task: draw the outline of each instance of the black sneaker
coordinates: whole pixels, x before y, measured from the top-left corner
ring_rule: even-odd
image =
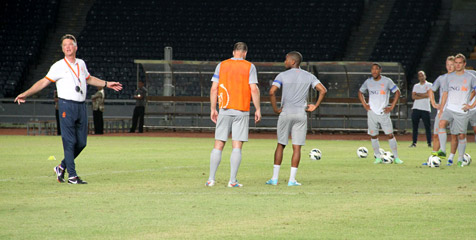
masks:
[[[68,184],[87,184],[87,182],[82,180],[81,180],[79,176],[75,176],[77,177],[70,177],[68,180]]]
[[[57,180],[60,184],[61,183],[65,182],[64,178],[65,172],[65,170],[61,168],[61,166],[59,165],[54,168],[55,173],[57,176]]]
[[[417,144],[413,143],[408,147],[413,148],[417,146],[415,145]]]

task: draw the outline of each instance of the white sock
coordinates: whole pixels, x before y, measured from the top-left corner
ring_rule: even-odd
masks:
[[[446,146],[447,136],[446,129],[439,128],[438,133],[438,135],[440,143],[440,150],[446,153]]]
[[[230,158],[230,163],[231,171],[230,178],[230,182],[233,183],[237,181],[236,178],[237,174],[241,161],[242,157],[240,148],[233,148]]]
[[[371,139],[371,144],[374,151],[375,156],[378,158],[382,157],[380,155],[380,147],[378,138],[376,139]]]
[[[467,142],[466,138],[464,139],[459,139],[458,144],[458,161],[462,161],[463,159],[463,155],[464,157]]]
[[[215,180],[215,175],[218,167],[221,161],[222,153],[222,151],[217,149],[213,149],[211,152],[210,159],[210,169],[209,180]]]
[[[397,143],[396,139],[394,136],[393,138],[388,140],[391,150],[394,156],[394,158],[398,158]]]
[[[295,179],[298,168],[292,167],[291,166],[291,171],[290,175],[289,182],[292,182],[297,181]]]
[[[280,165],[274,165],[273,170],[273,175],[272,179],[274,180],[277,180],[279,175],[280,167]]]
[[[453,160],[455,154],[451,153],[450,154],[448,158],[448,160]]]

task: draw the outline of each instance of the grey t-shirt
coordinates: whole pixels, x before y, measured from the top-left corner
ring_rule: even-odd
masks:
[[[368,78],[361,87],[359,91],[364,93],[368,90],[369,96],[369,102],[370,108],[375,114],[380,115],[384,114],[383,110],[389,103],[390,92],[394,93],[399,89],[391,79],[382,75],[379,81],[375,81],[373,77]]]
[[[452,111],[462,113],[466,113],[462,109],[464,104],[469,104],[470,100],[469,98],[472,91],[476,89],[476,77],[472,74],[464,70],[464,74],[458,75],[454,72],[447,75],[447,80],[445,84],[446,85],[442,85],[443,91],[448,93],[447,103],[446,108]]]
[[[282,89],[282,95],[281,100],[282,112],[292,114],[301,113],[305,113],[307,105],[307,98],[310,85],[313,89],[317,84],[321,83],[314,75],[306,71],[299,68],[292,68],[277,75],[272,85],[276,86]]]
[[[434,82],[431,89],[432,89],[433,92],[436,92],[439,88],[439,99],[438,103],[442,102],[441,101],[441,98],[443,93],[443,89],[440,87],[445,84],[446,80],[448,74],[442,74],[444,75],[440,75]]]

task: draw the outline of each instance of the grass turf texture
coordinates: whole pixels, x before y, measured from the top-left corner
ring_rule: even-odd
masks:
[[[229,158],[232,143],[227,143],[217,175],[217,185],[211,188],[205,187],[209,169],[209,156],[214,139],[139,137],[89,137],[87,147],[76,161],[78,173],[89,185],[70,185],[57,183],[52,169],[63,157],[60,137],[34,136],[0,136],[0,239],[50,239],[55,237],[73,239],[232,239],[240,238],[253,239],[475,239],[474,216],[476,212],[476,166],[430,168],[421,166],[432,150],[426,147],[408,148],[409,142],[399,142],[400,158],[406,162],[402,165],[374,165],[370,141],[331,141],[309,140],[303,150],[297,178],[303,187],[287,187],[287,180],[289,176],[291,148],[286,148],[278,186],[269,186],[264,184],[272,175],[275,140],[252,139],[244,145],[243,158],[238,177],[244,188],[226,188],[229,176]],[[318,148],[324,153],[321,161],[310,161],[306,155],[311,148]],[[370,149],[369,159],[358,159],[355,151],[360,145]],[[474,143],[468,143],[467,152],[476,157]],[[381,140],[381,147],[389,149],[387,141]],[[47,160],[50,155],[56,155],[57,161]]]

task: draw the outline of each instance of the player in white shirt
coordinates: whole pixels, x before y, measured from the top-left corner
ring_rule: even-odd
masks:
[[[444,111],[437,113],[440,117],[438,136],[440,141],[440,149],[437,153],[438,156],[446,157],[446,140],[447,136],[445,128],[448,122],[452,122],[450,130],[452,134],[458,134],[458,165],[461,165],[466,147],[466,135],[469,118],[469,110],[475,107],[476,102],[469,106],[472,91],[476,89],[476,77],[470,73],[465,71],[466,59],[462,53],[455,56],[455,72],[451,73],[447,75],[447,81],[443,87],[443,95],[441,101],[441,106],[447,104]]]
[[[361,87],[358,93],[359,98],[363,106],[367,110],[368,122],[368,133],[371,137],[372,147],[376,156],[375,164],[382,163],[379,149],[380,147],[378,138],[379,132],[379,125],[381,126],[386,136],[387,135],[390,147],[395,158],[394,162],[397,164],[402,164],[403,162],[398,155],[396,138],[393,134],[393,127],[390,116],[390,113],[394,108],[401,94],[400,91],[393,81],[389,78],[381,75],[382,68],[379,63],[373,63],[371,69],[371,77],[366,80]],[[389,102],[390,92],[395,93],[394,98],[390,106],[388,106]],[[367,103],[363,95],[367,91],[369,95],[369,103]]]
[[[76,173],[74,160],[86,146],[87,132],[88,128],[87,107],[85,103],[86,96],[87,84],[99,87],[107,87],[119,92],[123,86],[117,82],[108,82],[97,78],[90,75],[83,60],[76,58],[76,53],[78,48],[76,39],[73,35],[67,34],[61,38],[62,51],[65,57],[53,64],[48,73],[44,78],[38,81],[30,88],[16,97],[14,101],[19,103],[24,103],[28,97],[40,91],[54,81],[56,85],[59,101],[60,125],[61,129],[64,153],[64,158],[60,165],[56,166],[54,170],[57,176],[57,181],[61,183],[66,181],[64,179],[66,169],[69,175],[68,183],[73,184],[87,184]]]
[[[418,128],[420,119],[422,120],[424,125],[426,134],[427,142],[428,146],[431,147],[431,131],[430,127],[431,123],[430,118],[430,114],[431,110],[430,105],[430,101],[428,92],[431,88],[432,84],[426,80],[426,75],[424,71],[419,71],[418,74],[419,83],[415,84],[412,90],[412,98],[414,101],[412,109],[412,117],[412,143],[409,147],[416,147],[417,140],[418,136]]]

